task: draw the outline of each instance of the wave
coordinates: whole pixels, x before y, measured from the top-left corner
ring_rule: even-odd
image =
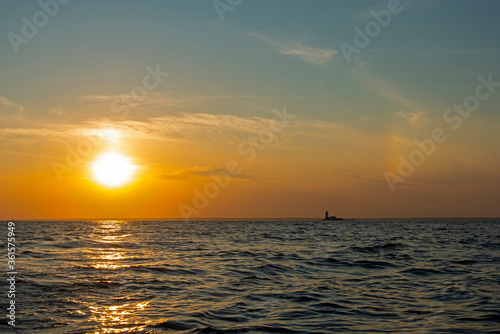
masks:
[[[307,333],[324,334],[338,332],[441,332],[459,326],[463,332],[492,332],[498,328],[500,302],[498,291],[497,249],[499,244],[500,224],[481,223],[453,225],[448,222],[426,222],[415,225],[412,221],[360,221],[355,224],[326,224],[322,222],[273,221],[265,222],[141,222],[125,221],[117,222],[16,222],[23,240],[17,245],[19,276],[15,286],[19,291],[19,332],[40,333],[142,332],[155,333]],[[6,331],[0,323],[0,333]]]
[[[387,242],[389,243],[378,244],[380,245],[364,246],[355,246],[350,248],[354,251],[365,253],[377,253],[381,251],[388,250],[398,250],[402,249],[406,247],[406,245],[399,243]]]

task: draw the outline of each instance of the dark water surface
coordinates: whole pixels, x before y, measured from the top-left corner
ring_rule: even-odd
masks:
[[[23,333],[322,333],[348,332],[369,333],[500,333],[500,222],[496,220],[329,221],[202,221],[194,222],[110,221],[53,222],[16,222],[17,255],[16,310],[16,332]],[[4,282],[1,303],[5,314],[8,284]],[[2,321],[0,332],[13,331]],[[7,225],[4,221],[3,226],[6,237]]]

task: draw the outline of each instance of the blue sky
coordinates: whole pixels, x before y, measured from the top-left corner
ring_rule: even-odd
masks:
[[[21,45],[19,54],[14,53],[7,38],[3,37],[1,50],[2,92],[15,100],[24,100],[27,91],[33,104],[50,106],[49,100],[55,90],[68,97],[101,92],[102,85],[113,91],[128,86],[147,64],[159,63],[175,77],[175,83],[170,89],[180,92],[274,96],[299,96],[313,99],[318,108],[308,111],[311,117],[346,120],[363,113],[363,106],[370,100],[385,104],[374,96],[370,99],[370,89],[358,83],[353,73],[360,69],[357,63],[348,64],[339,52],[324,64],[314,65],[297,56],[280,53],[280,48],[309,47],[314,51],[324,49],[339,51],[340,42],[353,43],[354,26],[362,26],[370,20],[369,10],[385,9],[387,1],[244,1],[232,11],[224,14],[225,22],[220,22],[211,1],[108,1],[104,2],[72,1],[61,7],[59,12],[27,45]],[[402,94],[432,107],[444,107],[443,103],[465,93],[476,76],[498,70],[499,47],[498,42],[499,23],[495,16],[500,5],[492,1],[402,1],[403,8],[359,56],[357,61],[366,65],[369,75],[396,85]],[[19,33],[22,26],[21,16],[29,17],[41,8],[35,1],[3,1],[1,5],[1,29],[5,36],[7,32]]]

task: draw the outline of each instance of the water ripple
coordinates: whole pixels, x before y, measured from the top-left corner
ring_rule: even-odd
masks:
[[[431,332],[490,333],[499,332],[500,314],[500,225],[498,221],[455,221],[449,220],[325,222],[321,221],[217,221],[196,222],[110,221],[17,222],[19,262],[16,303],[19,314],[19,330],[32,333],[284,333],[383,332],[426,333]],[[2,323],[0,332],[8,331]]]

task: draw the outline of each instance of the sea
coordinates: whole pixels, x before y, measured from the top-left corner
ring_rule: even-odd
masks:
[[[2,318],[0,333],[316,333],[500,333],[500,219],[439,219],[383,220],[333,221],[311,220],[250,220],[162,221],[96,220],[92,221],[15,221],[15,268],[7,268],[8,222],[3,222],[3,282],[0,286]],[[7,271],[15,270],[14,298],[7,297],[12,288]],[[15,303],[14,322],[9,318],[11,301]]]

